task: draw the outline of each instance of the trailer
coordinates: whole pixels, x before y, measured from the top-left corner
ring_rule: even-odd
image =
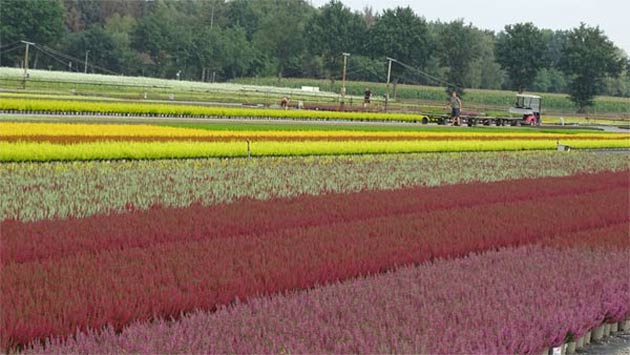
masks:
[[[460,115],[460,119],[470,127],[478,125],[513,126],[539,126],[541,123],[542,97],[533,95],[517,94],[514,106],[509,108],[508,112],[517,116],[503,117],[497,117],[485,116],[481,114],[467,113]],[[439,125],[451,124],[452,118],[449,114],[429,114],[421,114],[421,124],[435,123]]]

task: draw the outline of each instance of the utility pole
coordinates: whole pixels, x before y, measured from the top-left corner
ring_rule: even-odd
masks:
[[[34,45],[34,43],[22,40],[21,42],[25,44],[26,45],[25,49],[24,66],[24,78],[25,80],[28,76],[28,69],[29,51],[29,47],[30,45]]]
[[[343,107],[345,100],[346,89],[345,86],[346,77],[347,61],[347,57],[351,54],[343,52],[345,53],[342,53],[343,57],[343,67],[342,80],[341,99],[341,106]]]
[[[388,109],[388,107],[390,96],[390,82],[391,78],[392,62],[396,60],[387,56],[387,60],[389,61],[388,68],[387,81],[386,88],[386,92],[385,111],[389,110]]]
[[[86,51],[85,60],[84,69],[84,73],[87,73],[88,65],[88,58],[89,50]]]
[[[22,84],[22,85],[24,89],[26,85],[26,81],[29,75],[28,72],[29,49],[29,45],[34,45],[34,43],[22,40],[21,42],[25,44],[26,45],[25,49],[24,66],[24,72]]]

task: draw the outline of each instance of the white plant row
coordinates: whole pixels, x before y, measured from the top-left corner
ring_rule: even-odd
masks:
[[[139,86],[147,88],[164,88],[164,90],[188,90],[210,92],[236,92],[267,93],[271,94],[322,97],[339,97],[337,93],[322,91],[304,91],[300,89],[280,87],[247,85],[228,83],[213,83],[172,80],[155,78],[122,76],[98,74],[88,74],[72,72],[59,71],[37,70],[32,69],[28,71],[30,80],[37,81],[56,81],[62,83],[93,84]],[[19,68],[0,67],[0,79],[6,79],[19,80],[23,79],[24,71]]]

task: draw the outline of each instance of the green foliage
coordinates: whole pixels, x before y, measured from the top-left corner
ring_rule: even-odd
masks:
[[[308,45],[308,50],[311,55],[318,55],[323,57],[326,68],[330,74],[341,71],[342,53],[346,52],[355,54],[360,53],[364,42],[364,38],[367,31],[367,26],[360,15],[354,13],[340,1],[336,0],[330,0],[332,1],[320,9],[310,20],[306,26],[305,40]]]
[[[398,60],[418,68],[424,69],[429,59],[433,54],[435,46],[432,39],[429,35],[429,31],[426,21],[416,15],[410,7],[398,7],[392,10],[387,10],[378,18],[376,22],[369,30],[368,43],[368,51],[372,57],[384,59],[386,57],[390,57]],[[398,71],[402,72],[402,67],[396,65],[393,69],[394,74]]]
[[[584,112],[587,107],[593,106],[593,98],[602,91],[604,77],[609,76],[617,76],[623,68],[624,62],[619,56],[614,45],[598,27],[590,27],[582,23],[579,28],[574,29],[568,34],[566,43],[563,49],[563,56],[559,66],[565,73],[570,76],[569,93],[572,101],[576,104],[579,112]]]
[[[0,47],[10,45],[22,40],[43,44],[53,45],[58,43],[64,31],[64,26],[63,22],[64,10],[61,0],[47,0],[45,4],[35,1],[11,0],[1,0],[0,5]],[[2,61],[4,62],[9,61],[18,62],[20,57],[12,54],[9,56],[3,56]]]
[[[513,25],[509,25],[505,27],[505,31],[499,34],[496,44],[497,59],[499,63],[508,73],[514,88],[522,93],[533,82],[538,72],[544,65],[547,48],[542,31],[537,28],[533,23],[520,23]]]
[[[479,53],[476,34],[473,30],[472,25],[465,25],[462,19],[446,24],[442,25],[438,37],[439,58],[442,64],[448,68],[447,80],[448,82],[447,92],[457,91],[462,95],[464,91],[464,80],[469,69],[474,60],[479,57]]]

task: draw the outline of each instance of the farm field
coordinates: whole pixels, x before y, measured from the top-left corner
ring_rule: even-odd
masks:
[[[139,77],[132,77],[37,70],[31,70],[27,80],[23,81],[23,71],[15,68],[0,67],[0,88],[5,89],[0,94],[1,101],[11,102],[0,109],[17,110],[43,109],[41,105],[32,107],[14,102],[20,100],[32,102],[43,100],[72,101],[72,107],[65,107],[69,110],[90,112],[96,110],[77,105],[76,101],[110,104],[118,103],[122,104],[137,103],[177,106],[203,106],[205,110],[186,108],[169,110],[168,114],[201,114],[220,117],[228,106],[252,106],[277,107],[282,96],[289,96],[293,107],[300,101],[308,107],[321,107],[327,109],[338,109],[341,89],[339,81],[331,85],[329,81],[308,79],[246,78],[227,83],[213,83],[171,80]],[[535,93],[544,96],[544,122],[550,124],[621,124],[627,124],[630,112],[630,98],[597,97],[592,111],[585,115],[577,115],[573,105],[564,94]],[[444,88],[407,85],[397,85],[396,99],[389,103],[389,111],[408,114],[428,113],[444,114]],[[491,116],[509,116],[506,109],[514,103],[514,93],[505,91],[468,89],[465,99],[467,110],[484,113]],[[378,119],[384,119],[376,113],[384,111],[385,83],[348,82],[346,102],[347,109],[362,111],[362,94],[365,87],[372,87],[375,94],[371,108]],[[313,92],[301,90],[302,86],[320,87],[322,91]],[[52,111],[58,111],[61,104],[57,103],[46,108]],[[208,106],[220,106],[223,110],[208,110]],[[147,109],[146,114],[156,114],[155,109]],[[140,113],[137,107],[128,113]],[[108,104],[108,111],[121,113],[126,111],[112,111]],[[259,115],[274,117],[273,113]],[[345,117],[333,115],[335,119]],[[400,119],[393,115],[390,119]]]
[[[187,121],[166,113],[164,118],[137,119],[123,115],[118,120],[85,115],[60,119],[8,116],[0,121],[0,352],[41,353],[356,353],[408,352],[435,353],[535,353],[580,339],[604,324],[626,327],[630,316],[630,247],[627,242],[630,221],[630,170],[628,166],[629,134],[573,129],[423,127],[406,124],[273,123],[264,121]],[[10,102],[66,112],[65,101],[41,99],[31,103],[18,99]],[[123,111],[142,104],[111,103]],[[570,152],[556,151],[558,143],[572,147]],[[165,111],[186,106],[163,105]],[[295,113],[277,110],[278,117]]]
[[[307,0],[0,0],[0,355],[325,354],[512,355],[630,355],[630,49],[619,24],[623,13],[581,3],[564,12],[554,4],[503,2],[500,7],[474,0],[451,5],[445,20],[419,1],[402,1]],[[540,12],[563,14],[559,21],[536,21]]]
[[[454,131],[434,130],[367,132],[363,131],[325,130],[285,130],[275,131],[271,125],[269,130],[248,130],[235,131],[200,129],[189,127],[174,127],[142,125],[84,124],[4,122],[0,124],[0,161],[48,161],[181,158],[288,156],[407,153],[428,152],[467,151],[546,150],[555,149],[560,142],[573,148],[630,148],[630,134],[586,132],[553,133],[542,131],[533,132],[521,131]]]

